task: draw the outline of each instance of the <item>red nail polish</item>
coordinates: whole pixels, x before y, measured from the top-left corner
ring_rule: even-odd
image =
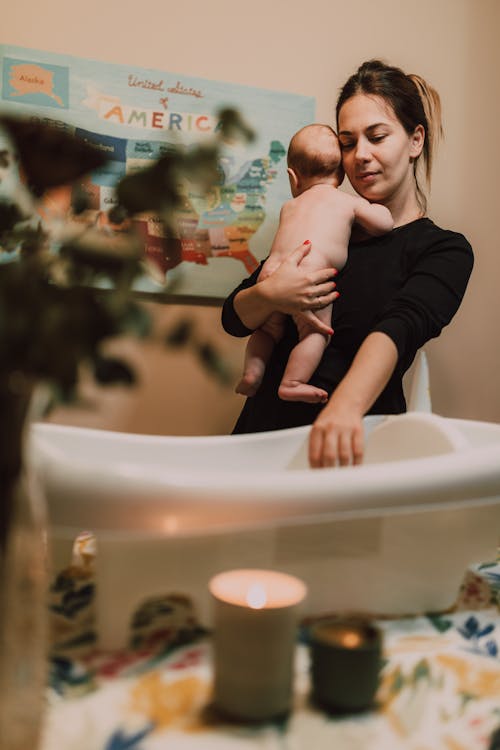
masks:
[[[311,244],[311,241],[309,240],[305,240],[303,244],[308,245],[306,244]]]

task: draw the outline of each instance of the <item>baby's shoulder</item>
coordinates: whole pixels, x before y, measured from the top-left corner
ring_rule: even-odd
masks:
[[[368,203],[368,201],[360,196],[349,193],[344,190],[338,189],[336,191],[337,196],[337,200],[342,201],[346,205],[350,206],[355,207],[362,204]]]
[[[293,211],[297,208],[298,202],[297,204],[298,198],[291,198],[283,203],[281,206],[280,213],[282,216]]]
[[[337,188],[331,190],[331,194],[327,196],[327,200],[337,213],[339,213],[354,216],[357,208],[359,208],[364,199],[346,192]]]
[[[307,190],[295,199],[296,200],[304,199],[304,202],[307,201],[321,205],[322,203],[331,204],[336,204],[340,206],[348,206],[354,204],[354,197],[346,193],[333,185],[322,184],[317,186],[311,190]]]

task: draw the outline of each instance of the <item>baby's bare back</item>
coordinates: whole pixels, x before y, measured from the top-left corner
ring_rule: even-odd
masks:
[[[277,265],[296,247],[306,240],[310,240],[312,244],[311,252],[301,261],[301,266],[313,270],[329,267],[342,268],[347,259],[347,250],[354,218],[354,198],[330,185],[321,184],[310,188],[300,195],[284,204],[281,211],[279,228],[275,236],[271,250],[272,265]]]

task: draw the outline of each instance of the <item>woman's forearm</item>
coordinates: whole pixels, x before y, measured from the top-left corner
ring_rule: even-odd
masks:
[[[249,287],[238,292],[233,301],[234,309],[243,324],[249,329],[254,330],[261,326],[274,311],[272,304],[262,287],[262,283],[257,283],[256,285]]]
[[[368,411],[385,387],[393,373],[398,359],[398,352],[396,346],[390,337],[381,332],[375,332],[368,335],[358,351],[348,372],[334,392],[335,401],[351,405],[362,416]]]
[[[309,458],[311,466],[317,468],[339,465],[360,464],[363,458],[364,446],[362,418],[386,386],[395,368],[398,358],[397,348],[391,338],[382,332],[372,332],[365,340],[358,351],[348,372],[333,393],[328,403],[320,413],[312,426],[309,443]]]

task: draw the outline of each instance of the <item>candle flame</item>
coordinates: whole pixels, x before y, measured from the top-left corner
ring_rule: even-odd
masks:
[[[362,643],[362,639],[359,633],[353,632],[347,632],[342,636],[341,641],[342,645],[348,648],[356,648]]]
[[[266,603],[267,599],[266,592],[264,588],[261,584],[255,583],[249,586],[249,588],[247,592],[246,599],[249,606],[254,609],[259,609],[263,608]]]

